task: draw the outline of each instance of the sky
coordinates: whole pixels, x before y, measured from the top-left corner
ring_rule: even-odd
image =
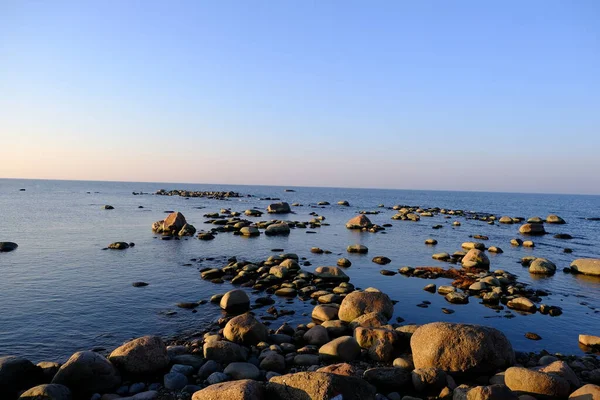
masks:
[[[600,1],[594,0],[420,1],[289,0],[155,1],[150,0],[54,1],[0,0],[0,178],[24,178],[390,188],[600,194]]]

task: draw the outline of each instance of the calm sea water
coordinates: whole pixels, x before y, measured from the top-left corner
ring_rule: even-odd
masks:
[[[560,270],[578,257],[600,257],[600,222],[584,219],[600,216],[600,196],[591,196],[324,188],[294,188],[297,192],[285,192],[283,187],[216,185],[15,180],[0,180],[0,241],[14,241],[20,245],[16,251],[0,254],[0,355],[22,355],[34,361],[48,360],[63,361],[75,351],[99,347],[112,348],[133,337],[151,333],[167,336],[200,330],[206,322],[220,317],[220,310],[213,304],[200,305],[197,313],[176,308],[176,302],[209,299],[211,295],[232,289],[230,284],[216,285],[201,280],[197,269],[207,266],[222,266],[221,260],[229,256],[258,261],[272,255],[271,248],[282,248],[308,258],[314,266],[333,265],[340,256],[351,258],[353,265],[347,271],[356,287],[376,286],[397,301],[394,317],[402,317],[409,323],[448,321],[478,323],[497,327],[507,335],[517,350],[581,353],[577,343],[578,333],[600,334],[600,313],[594,312],[600,305],[600,279],[563,274]],[[371,262],[372,256],[385,255],[393,260],[385,269],[396,269],[402,266],[446,266],[430,258],[434,252],[455,252],[473,234],[487,235],[491,239],[485,244],[500,246],[506,253],[490,256],[493,269],[503,269],[518,275],[520,281],[551,292],[545,303],[562,307],[565,313],[558,318],[537,314],[507,319],[478,303],[474,297],[468,305],[449,305],[441,295],[424,292],[422,288],[431,281],[400,276],[385,277],[379,274],[381,267]],[[269,203],[259,197],[278,197],[285,201],[302,203],[288,219],[308,221],[313,210],[324,216],[331,225],[316,229],[317,234],[306,234],[304,230],[292,230],[289,237],[261,237],[249,239],[223,232],[210,242],[197,240],[165,241],[156,239],[150,229],[152,222],[164,218],[166,210],[178,210],[199,230],[209,230],[213,225],[205,225],[203,214],[226,208],[241,212],[252,207],[266,208]],[[420,222],[391,221],[395,211],[383,209],[381,214],[368,217],[376,224],[393,223],[384,234],[363,233],[346,230],[343,224],[360,210],[377,210],[377,204],[402,204],[470,210],[504,215],[530,217],[556,213],[567,220],[567,224],[546,227],[552,233],[569,233],[575,238],[567,241],[555,239],[550,235],[535,239],[535,249],[511,248],[509,240],[519,236],[516,225],[488,225],[484,222],[458,218],[463,226],[451,227],[452,220],[441,216],[422,218]],[[132,191],[151,193],[160,189],[231,190],[255,196],[226,201],[149,195],[133,196]],[[558,265],[560,271],[554,276],[545,278],[533,277],[518,262],[525,254],[546,257]],[[277,321],[306,322],[312,306],[300,301],[289,304],[279,298],[279,305],[297,310],[297,314]],[[346,255],[346,245],[360,242],[369,247],[369,255]],[[123,251],[101,251],[113,241],[135,242],[137,246]],[[544,340],[534,342],[523,338],[527,331],[537,332]],[[315,255],[308,250],[314,246],[333,251],[331,255]],[[215,261],[189,266],[190,259],[216,257]],[[427,237],[437,238],[439,244],[434,247],[423,245]],[[143,288],[131,287],[133,281],[145,281],[151,285]],[[415,306],[424,300],[433,303],[426,310]],[[338,200],[349,200],[351,207],[335,206]],[[314,207],[318,201],[329,201],[332,205],[321,208]],[[454,308],[455,314],[442,314],[441,307]],[[573,248],[573,254],[563,254],[563,247]],[[444,224],[444,229],[432,230],[434,224]],[[104,204],[114,205],[114,210],[101,209]],[[441,285],[448,281],[439,279],[431,282]]]

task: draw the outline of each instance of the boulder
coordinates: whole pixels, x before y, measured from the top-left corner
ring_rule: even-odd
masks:
[[[145,336],[128,342],[119,347],[112,352],[109,357],[110,362],[118,368],[122,373],[130,375],[144,375],[157,373],[167,368],[169,364],[169,357],[167,351],[166,346],[160,337],[156,336]]]
[[[600,336],[597,336],[580,334],[578,338],[579,342],[580,343],[585,346],[592,347],[596,347],[600,348]]]
[[[553,275],[556,271],[556,265],[550,261],[544,258],[537,258],[531,262],[529,268],[529,272],[533,274],[549,275]]]
[[[258,380],[260,377],[260,371],[257,366],[251,363],[245,362],[232,362],[225,368],[223,372],[228,375],[234,380],[238,380],[249,379]]]
[[[553,398],[559,399],[568,397],[570,392],[570,386],[568,381],[558,375],[541,372],[519,367],[510,367],[505,372],[505,384],[513,391],[538,397]]]
[[[303,334],[303,338],[306,343],[313,345],[321,346],[329,342],[329,336],[326,328],[320,325],[315,325]]]
[[[260,234],[260,232],[257,227],[252,225],[252,226],[241,227],[240,232],[243,236],[259,236]]]
[[[285,236],[290,234],[290,228],[288,224],[284,222],[280,222],[282,223],[275,223],[270,225],[266,228],[265,233],[268,236]]]
[[[503,216],[499,219],[499,223],[506,224],[513,224],[513,219],[511,217],[507,216]]]
[[[537,309],[536,305],[530,300],[528,298],[524,297],[518,297],[508,301],[507,304],[508,307],[516,310],[535,313]]]
[[[229,382],[214,384],[194,393],[191,400],[221,400],[225,399],[230,400],[264,400],[264,385],[260,382],[254,380],[246,379]]]
[[[477,386],[467,391],[465,400],[518,400],[519,398],[516,394],[511,391],[508,387],[503,384],[494,384],[487,386]]]
[[[63,364],[52,380],[52,384],[59,384],[69,387],[75,397],[87,397],[94,393],[99,392],[104,393],[116,388],[121,382],[121,378],[117,369],[114,365],[101,355],[91,351],[82,351],[72,355],[65,364]]]
[[[389,320],[392,317],[394,309],[392,302],[388,296],[382,292],[356,291],[347,295],[342,302],[338,313],[339,319],[346,322],[350,322],[364,314],[376,312],[380,314]]]
[[[267,207],[267,211],[268,213],[277,214],[282,214],[291,213],[291,209],[289,204],[286,202],[282,202],[278,203],[275,203],[271,204]]]
[[[58,384],[43,384],[29,389],[19,396],[19,400],[72,400],[71,392],[68,387]]]
[[[267,340],[269,333],[267,327],[256,319],[251,313],[246,313],[235,317],[228,321],[223,332],[224,337],[229,341],[246,345],[254,345]]]
[[[347,362],[352,361],[360,355],[360,347],[354,337],[350,336],[341,336],[323,345],[319,350],[319,354],[322,359],[326,361],[342,361]]]
[[[235,289],[228,292],[221,298],[220,303],[220,308],[228,312],[239,312],[248,310],[250,305],[250,300],[247,294],[244,290],[239,289]]]
[[[15,250],[18,246],[18,244],[13,242],[0,242],[0,252],[9,252]]]
[[[545,222],[549,224],[564,224],[566,223],[565,220],[557,215],[553,214],[551,214],[547,216]]]
[[[338,316],[338,312],[339,308],[334,306],[326,305],[318,305],[313,308],[312,314],[312,318],[323,322],[325,321],[336,320]]]
[[[540,235],[544,235],[546,232],[542,223],[526,223],[519,228],[519,232],[522,234],[527,235],[534,235],[532,236]]]
[[[37,384],[42,383],[44,378],[42,369],[26,359],[14,356],[5,356],[0,358],[0,393],[5,393],[9,399],[15,397],[20,390],[27,389]]]
[[[280,373],[284,372],[286,365],[284,356],[281,355],[274,351],[271,351],[264,357],[260,363],[260,368],[267,371],[274,371]]]
[[[363,380],[359,378],[329,373],[319,372],[301,372],[297,373],[273,377],[267,384],[267,394],[266,398],[274,400],[328,400],[336,398],[343,398],[343,400],[375,400],[375,388]]]
[[[572,262],[570,266],[572,272],[576,273],[580,273],[586,275],[596,276],[600,276],[600,259],[586,258],[577,259]]]
[[[315,277],[323,279],[330,281],[348,282],[350,279],[343,270],[338,267],[328,266],[321,266],[316,268],[314,273]]]
[[[109,250],[110,249],[114,249],[121,250],[126,249],[130,247],[128,243],[124,242],[114,242],[108,245]]]
[[[512,346],[504,334],[493,328],[476,325],[436,322],[420,326],[413,334],[410,342],[415,368],[438,368],[455,375],[479,375],[494,373],[498,370],[513,365],[515,361],[515,356]]]
[[[489,259],[485,253],[478,249],[474,248],[469,250],[465,256],[462,259],[461,263],[464,268],[470,268],[489,269],[490,265]]]
[[[569,399],[572,400],[600,400],[600,386],[592,384],[588,384],[583,386],[574,392],[570,394]]]
[[[571,386],[571,390],[575,390],[581,386],[581,382],[577,376],[568,364],[563,361],[557,360],[538,369],[540,372],[557,375],[565,379]]]
[[[162,224],[162,232],[171,232],[178,233],[186,224],[186,220],[182,213],[178,212],[175,212],[168,215],[165,219]]]
[[[346,224],[346,228],[349,229],[358,229],[369,228],[373,225],[369,219],[368,217],[363,214],[360,214],[350,219]]]
[[[239,361],[244,361],[248,358],[248,353],[246,349],[235,343],[225,341],[217,340],[215,341],[210,341],[204,344],[204,357],[209,360],[213,360],[220,363],[229,363]]]
[[[368,253],[368,249],[366,246],[358,244],[353,244],[355,245],[349,245],[347,248],[347,252],[350,253],[355,253],[364,254]]]

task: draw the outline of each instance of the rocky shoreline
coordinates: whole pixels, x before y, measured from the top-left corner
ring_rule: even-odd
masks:
[[[600,347],[600,336],[584,335],[575,338],[589,353],[582,356],[516,352],[504,334],[496,329],[479,325],[439,322],[417,325],[404,324],[402,319],[391,321],[396,301],[375,288],[358,289],[343,270],[351,266],[350,260],[341,257],[336,266],[320,266],[311,271],[303,270],[311,264],[294,253],[284,253],[254,262],[232,258],[221,268],[208,267],[200,270],[202,279],[217,283],[229,282],[238,287],[209,299],[223,310],[224,316],[213,324],[199,328],[197,334],[166,341],[156,336],[144,336],[128,342],[106,354],[90,351],[77,352],[63,365],[50,361],[34,364],[20,357],[0,356],[0,392],[2,399],[93,400],[131,399],[136,400],[165,399],[197,400],[228,399],[315,399],[319,400],[370,399],[388,400],[406,399],[600,399],[600,359],[594,354]],[[402,275],[420,278],[452,278],[451,285],[425,285],[424,290],[441,294],[450,303],[463,303],[474,297],[508,318],[511,312],[561,315],[561,308],[552,305],[538,304],[547,293],[532,290],[507,271],[490,269],[490,261],[485,252],[502,253],[500,248],[479,242],[466,242],[455,254],[436,253],[433,258],[461,268],[402,267],[397,270],[380,270],[383,275]],[[314,219],[308,222],[277,220],[252,222],[241,218],[242,213],[223,209],[220,213],[207,214],[207,223],[218,225],[209,232],[199,232],[198,240],[228,232],[242,236],[289,235],[292,229],[323,226],[325,218],[313,212]],[[462,211],[398,206],[392,219],[417,222],[435,214],[457,215],[506,224],[521,223],[525,219],[468,213]],[[284,323],[275,329],[270,328],[288,310],[276,309],[273,296],[309,302],[314,306],[304,323],[294,326]],[[181,213],[173,213],[152,225],[152,230],[163,238],[191,237],[197,232]],[[346,228],[372,233],[385,232],[386,226],[373,225],[366,215],[376,212],[363,212],[346,223]],[[522,235],[544,235],[543,223],[560,224],[566,222],[557,216],[549,216],[545,220],[529,219],[519,230]],[[521,260],[531,274],[554,274],[557,268],[549,260],[532,257]],[[600,259],[576,259],[567,272],[596,275],[600,266]],[[287,203],[275,203],[266,208],[270,214],[288,214],[291,210]],[[350,245],[347,252],[368,253],[366,246]],[[134,243],[116,242],[109,249],[125,250]],[[372,262],[386,266],[391,260],[384,256],[375,256]],[[249,217],[262,217],[262,211],[251,209],[242,214]],[[194,309],[204,302],[177,304],[182,308]],[[251,303],[249,294],[264,294]],[[425,244],[435,246],[438,242],[429,238]],[[314,247],[310,252],[317,253],[325,251]],[[145,286],[145,282],[136,282],[133,286]],[[485,241],[484,235],[472,238]]]

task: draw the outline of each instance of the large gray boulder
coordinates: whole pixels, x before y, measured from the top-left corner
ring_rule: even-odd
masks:
[[[379,292],[356,291],[347,295],[342,302],[338,314],[339,319],[346,322],[350,322],[364,314],[375,312],[380,314],[389,320],[392,317],[394,309],[393,304],[390,299],[385,293]]]
[[[267,394],[266,398],[274,400],[329,400],[340,396],[345,400],[374,400],[376,392],[374,387],[362,379],[353,377],[321,372],[301,372],[297,373],[272,377],[267,385]]]
[[[580,258],[582,259],[577,259],[572,262],[570,266],[572,271],[578,273],[594,276],[600,276],[600,259],[586,258]]]
[[[126,374],[135,375],[140,375],[153,374],[165,370],[169,364],[169,358],[166,346],[159,336],[145,336],[133,340],[126,343],[116,349],[110,354],[109,359],[119,370]]]
[[[253,380],[246,379],[229,382],[214,384],[194,393],[191,400],[221,400],[225,399],[230,400],[265,400],[263,383]]]
[[[42,385],[36,386],[24,392],[19,398],[19,400],[72,400],[71,392],[68,387],[58,384],[44,384]]]
[[[0,358],[0,393],[5,393],[8,399],[14,398],[20,390],[29,388],[37,384],[42,383],[43,379],[43,374],[42,369],[38,367],[28,360],[14,356],[5,356]]]
[[[494,373],[498,370],[514,365],[515,355],[511,344],[503,333],[493,328],[476,325],[437,322],[423,325],[414,332],[410,342],[415,368],[438,368],[455,375],[481,375]]]
[[[116,367],[103,356],[91,351],[84,351],[73,354],[68,360],[59,370],[52,380],[52,384],[60,384],[69,387],[76,398],[81,397],[85,397],[97,392],[104,393],[116,388],[121,382],[121,378]]]

